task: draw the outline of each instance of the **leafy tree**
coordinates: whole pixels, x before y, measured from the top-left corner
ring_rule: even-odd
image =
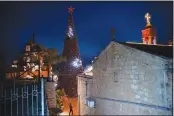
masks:
[[[46,65],[44,66],[48,66],[49,69],[51,69],[51,67],[55,67],[56,64],[61,62],[66,61],[66,58],[59,55],[56,49],[54,48],[47,48],[44,46],[40,44],[34,44],[36,45],[31,45],[31,50],[32,50],[29,56],[30,58],[30,63],[31,61],[30,66],[32,63],[37,64],[39,63],[39,59],[42,58],[43,58],[43,63]],[[24,61],[24,57],[26,57],[25,54],[21,54],[19,58],[18,59],[18,66],[17,70],[19,70],[18,73],[19,71],[25,69],[22,67],[27,65],[26,61]],[[57,70],[51,70],[54,72]],[[46,67],[42,67],[45,68],[46,68]]]
[[[56,100],[57,104],[56,105],[58,109],[62,112],[63,103],[62,98],[66,96],[66,94],[64,90],[65,89],[57,89],[56,92]]]
[[[54,65],[60,62],[66,61],[66,58],[62,56],[59,55],[57,49],[53,48],[47,48],[44,46],[40,44],[36,45],[37,47],[36,53],[38,51],[40,51],[40,56],[43,57],[45,63],[46,62],[50,64],[50,65]],[[38,60],[38,55],[32,55],[31,58],[32,56],[32,60],[33,62]]]
[[[46,49],[44,56],[45,61],[49,62],[49,64],[53,65],[58,63],[61,62],[66,61],[66,58],[58,55],[57,50],[53,48],[50,48]]]
[[[66,61],[66,57],[65,57],[58,55],[58,53],[56,49],[54,48],[46,48],[42,45],[39,45],[43,52],[44,51],[43,55],[44,61],[45,62],[47,62],[49,67],[52,66],[52,67],[56,65],[58,63]]]

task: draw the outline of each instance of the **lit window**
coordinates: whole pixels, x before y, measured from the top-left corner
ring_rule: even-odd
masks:
[[[85,105],[86,105],[91,108],[94,108],[96,103],[95,104],[95,100],[90,98],[86,98],[85,101]]]

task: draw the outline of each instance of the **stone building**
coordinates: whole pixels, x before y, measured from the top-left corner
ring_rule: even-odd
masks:
[[[83,74],[81,74],[77,76],[78,80],[78,115],[90,115],[95,113],[91,113],[90,107],[87,106],[88,102],[87,104],[87,100],[91,100],[89,99],[91,96],[91,92],[92,88],[91,88],[93,80],[93,78],[91,74],[88,73],[92,73],[91,71],[89,72],[86,73],[86,72]]]
[[[108,46],[104,49],[94,61],[92,65],[93,67],[93,75],[89,77],[89,76],[84,74],[77,76],[78,80],[79,115],[172,115],[172,70],[173,46],[169,45],[162,45],[156,44],[156,37],[154,43],[152,38],[151,31],[151,26],[147,25],[150,26],[145,28],[151,33],[142,35],[148,38],[143,39],[143,43],[131,43],[111,41]]]
[[[40,75],[40,77],[44,77],[45,78],[49,77],[49,73],[51,73],[50,68],[51,70],[51,65],[49,70],[48,63],[44,63],[44,60],[42,55],[44,52],[44,51],[41,47],[41,46],[35,43],[34,35],[33,33],[33,38],[29,40],[25,46],[23,53],[20,55],[19,56],[17,59],[13,60],[12,64],[6,68],[6,79],[12,79],[16,78],[25,79],[25,78],[32,79],[35,77],[39,77],[37,76]],[[40,72],[39,70],[40,67]]]

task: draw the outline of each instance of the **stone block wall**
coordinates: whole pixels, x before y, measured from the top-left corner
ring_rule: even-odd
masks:
[[[121,102],[105,100],[101,99],[96,99],[96,107],[97,108],[88,110],[92,113],[95,113],[92,115],[171,115],[171,113],[165,110],[161,110],[154,108],[152,108],[144,106],[133,104],[121,103]]]
[[[45,89],[47,101],[48,109],[52,108],[56,108],[56,89],[55,84],[58,82],[46,82],[45,85]]]
[[[165,66],[167,65],[168,59],[164,59],[132,48],[124,46],[120,44],[115,44],[115,46],[109,48],[106,52],[102,52],[98,58],[98,59],[94,64],[94,69],[93,73],[94,75],[93,81],[93,85],[90,86],[92,91],[91,96],[96,97],[96,105],[96,109],[90,109],[90,112],[95,112],[93,113],[97,115],[112,114],[120,114],[118,115],[127,114],[134,114],[143,115],[150,114],[148,115],[156,114],[154,115],[161,114],[169,114],[172,112],[164,109],[167,108],[171,108],[170,104],[171,96],[172,96],[171,92],[171,76],[167,76],[166,72],[168,70]],[[115,103],[111,102],[107,100],[99,100],[97,97],[103,98],[107,98],[116,100]],[[161,108],[154,108],[158,106]],[[120,109],[123,105],[125,106]],[[125,103],[122,105],[120,104]],[[133,109],[136,108],[136,110]]]
[[[91,78],[87,78],[87,76],[85,75],[80,76],[76,77],[78,78],[78,100],[79,108],[78,106],[79,111],[79,115],[89,115],[94,114],[90,112],[90,111],[91,107],[90,109],[85,103],[86,99],[87,98],[91,97],[91,88],[92,90],[91,86],[92,84],[92,80]]]

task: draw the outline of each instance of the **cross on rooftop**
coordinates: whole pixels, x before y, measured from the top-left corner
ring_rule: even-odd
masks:
[[[146,13],[145,16],[147,24],[150,24],[150,21],[151,17],[149,13]]]

